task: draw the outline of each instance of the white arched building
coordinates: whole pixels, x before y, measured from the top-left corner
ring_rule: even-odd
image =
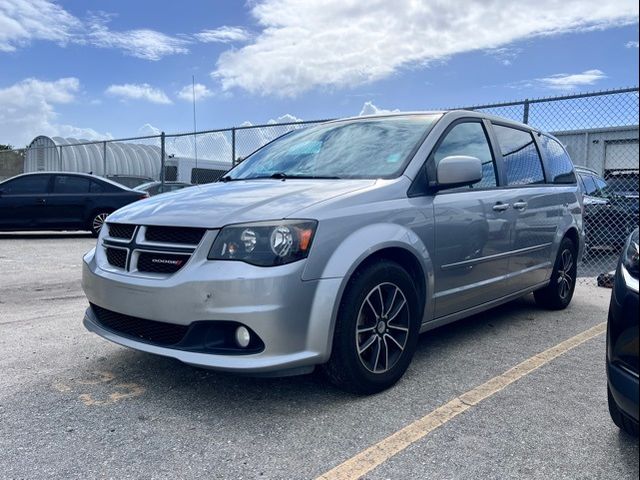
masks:
[[[101,142],[81,144],[88,141],[69,138],[38,136],[31,142],[26,151],[24,168],[24,172],[49,171],[70,171],[88,173],[102,176],[113,175],[132,175],[153,178],[159,178],[161,163],[161,153],[160,146],[118,142]]]
[[[87,173],[110,178],[119,181],[117,177],[143,177],[156,180],[160,179],[161,163],[161,148],[157,145],[112,141],[102,141],[92,142],[70,138],[38,136],[27,147],[24,163],[24,172],[51,171],[66,171]],[[181,181],[191,183],[206,183],[214,181],[231,168],[231,162],[208,159],[198,159],[165,153],[165,181]],[[170,144],[171,149],[176,150],[175,145]],[[159,142],[158,138],[149,140]]]

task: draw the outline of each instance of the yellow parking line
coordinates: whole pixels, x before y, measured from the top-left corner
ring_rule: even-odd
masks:
[[[317,480],[357,480],[412,444],[424,437],[453,418],[502,390],[511,384],[583,343],[600,335],[606,331],[606,323],[601,323],[544,351],[524,361],[500,375],[457,397],[421,418],[354,456],[327,472],[319,476]]]

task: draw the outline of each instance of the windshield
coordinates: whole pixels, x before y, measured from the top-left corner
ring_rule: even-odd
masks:
[[[255,152],[225,176],[223,180],[233,180],[263,178],[392,178],[398,176],[404,169],[412,152],[441,115],[412,115],[356,120],[324,124],[295,131],[279,138]]]

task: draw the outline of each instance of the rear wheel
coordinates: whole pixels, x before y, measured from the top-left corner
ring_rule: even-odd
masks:
[[[577,249],[573,241],[565,237],[561,242],[557,257],[554,266],[549,285],[544,288],[534,292],[534,297],[537,304],[545,308],[556,310],[565,309],[569,304],[573,296],[575,288],[577,271]]]
[[[611,417],[616,426],[617,426],[628,434],[632,436],[638,437],[638,424],[621,412],[616,403],[608,386],[607,390],[608,398],[608,406]]]
[[[407,369],[416,348],[420,325],[418,296],[410,275],[398,263],[382,260],[357,272],[349,283],[342,299],[334,334],[332,353],[329,362],[322,367],[329,379],[341,389],[359,394],[372,394],[388,388],[397,382]]]
[[[90,225],[90,229],[93,236],[97,237],[105,223],[106,219],[111,212],[105,211],[96,211],[92,216]]]

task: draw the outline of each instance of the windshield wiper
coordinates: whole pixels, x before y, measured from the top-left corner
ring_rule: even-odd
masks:
[[[286,180],[289,179],[341,179],[337,176],[325,176],[315,175],[293,174],[289,174],[282,172],[277,172],[267,176],[257,177],[253,177],[250,179],[255,179],[266,178]]]

